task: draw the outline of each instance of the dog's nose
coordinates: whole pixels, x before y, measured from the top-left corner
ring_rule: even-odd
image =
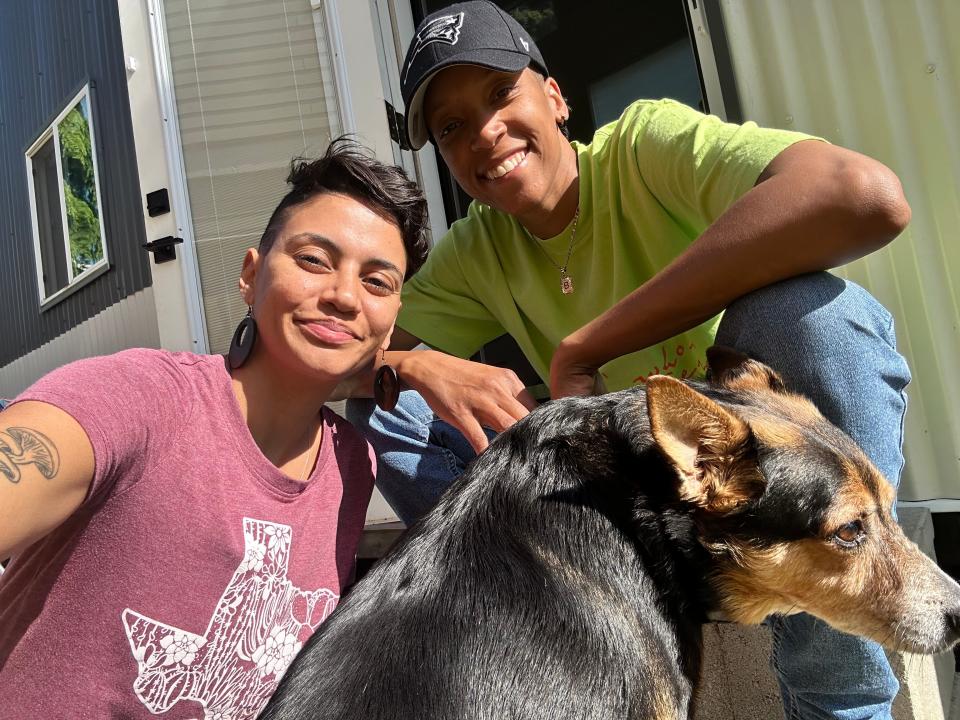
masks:
[[[960,638],[960,608],[956,608],[947,614],[947,621],[950,631],[952,643],[956,643]]]

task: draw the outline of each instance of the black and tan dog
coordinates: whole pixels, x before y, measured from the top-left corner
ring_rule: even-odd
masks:
[[[701,626],[709,610],[718,610],[740,622],[757,623],[771,613],[810,612],[838,628],[919,653],[945,650],[960,637],[960,588],[907,540],[890,514],[894,492],[860,450],[806,400],[788,392],[768,367],[715,348],[710,354],[714,382],[685,384],[665,376],[651,377],[645,389],[548,403],[496,439],[470,470],[353,591],[303,649],[261,717],[383,720],[687,718],[699,669]]]

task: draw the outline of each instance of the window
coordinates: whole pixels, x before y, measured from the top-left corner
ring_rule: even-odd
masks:
[[[84,87],[27,151],[26,158],[41,305],[49,305],[83,285],[108,265],[100,205],[100,194],[88,87]]]

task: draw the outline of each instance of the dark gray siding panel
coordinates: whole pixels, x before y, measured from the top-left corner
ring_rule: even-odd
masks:
[[[140,246],[146,240],[128,98],[126,74],[116,0],[3,0],[0,4],[0,309],[0,367],[26,354],[115,303],[151,284],[149,257]],[[39,307],[32,229],[24,152],[85,83],[89,83],[101,194],[100,203],[111,270],[41,314]]]

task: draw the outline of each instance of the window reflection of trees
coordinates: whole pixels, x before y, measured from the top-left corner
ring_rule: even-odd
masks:
[[[553,0],[527,0],[520,2],[504,2],[498,3],[505,9],[526,29],[535,42],[539,43],[544,37],[557,28],[558,24]]]
[[[65,201],[73,276],[78,275],[101,260],[103,255],[90,128],[88,120],[89,112],[87,99],[83,98],[64,118],[58,126]]]

